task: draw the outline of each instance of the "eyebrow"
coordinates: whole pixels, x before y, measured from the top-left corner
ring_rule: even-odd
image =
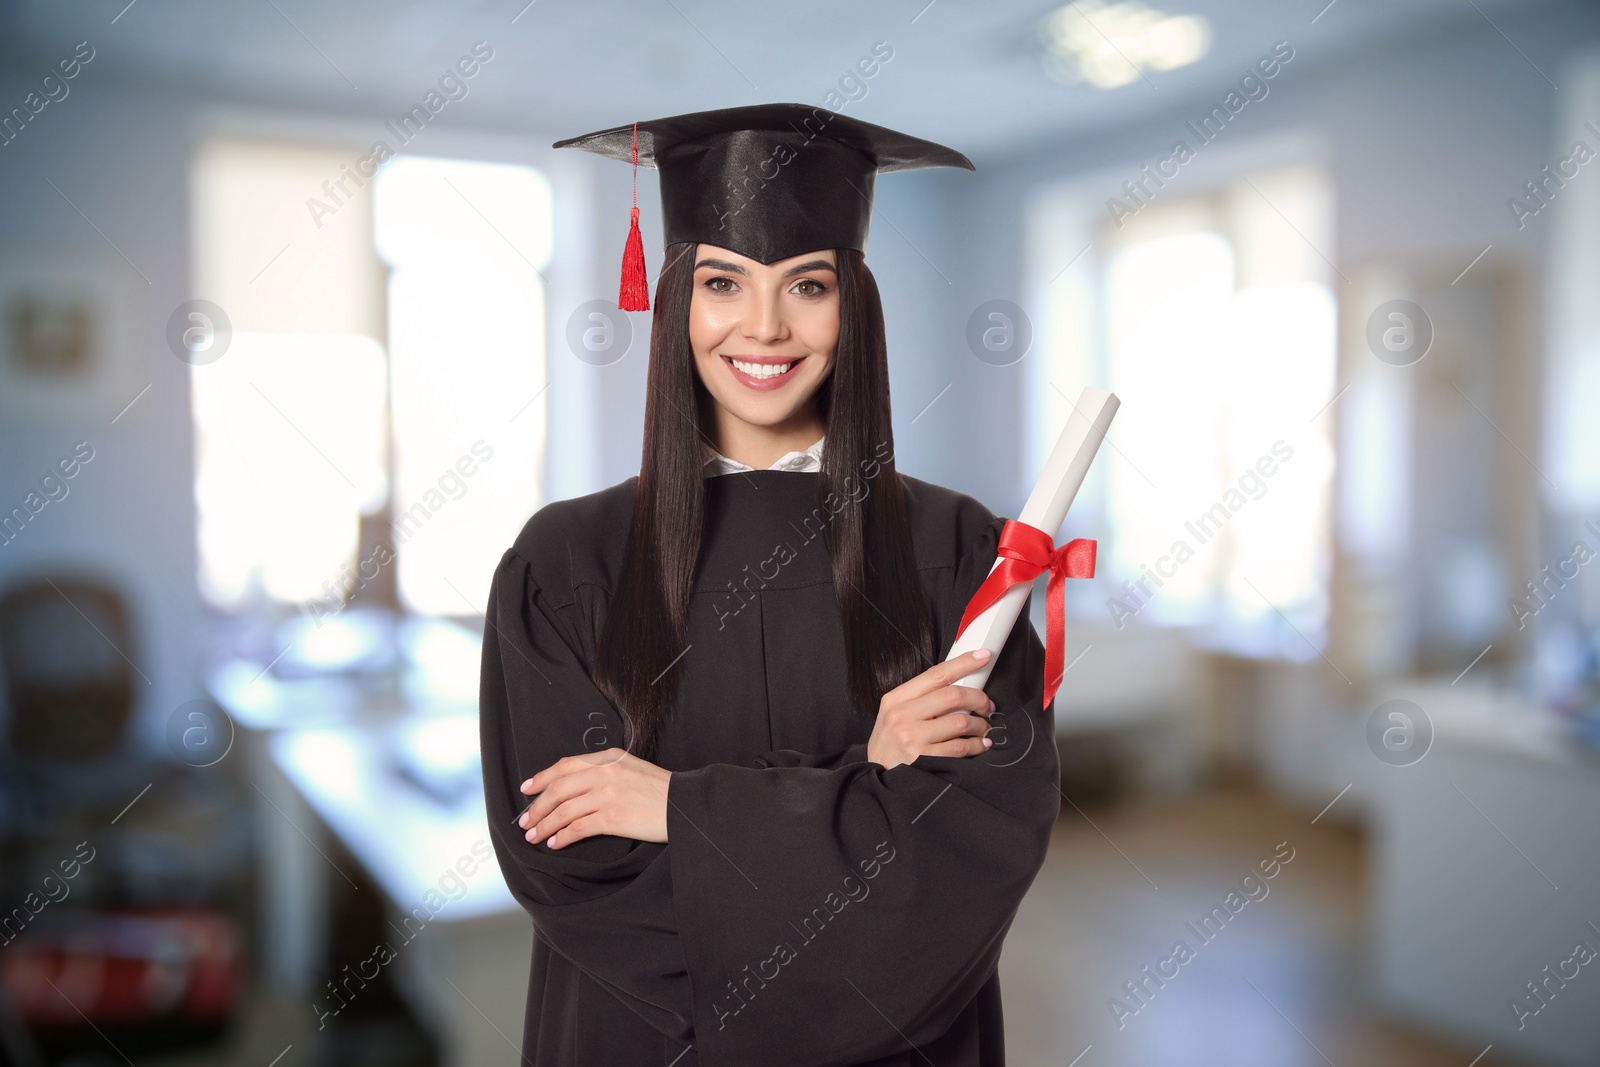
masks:
[[[817,270],[825,270],[837,273],[835,266],[827,261],[819,259],[799,264],[785,271],[781,277],[785,278]],[[712,258],[698,260],[695,266],[696,270],[707,267],[748,276],[748,271],[740,265],[728,261]]]

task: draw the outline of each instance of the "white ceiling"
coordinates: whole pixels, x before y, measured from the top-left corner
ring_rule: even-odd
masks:
[[[218,100],[308,109],[322,114],[392,117],[419,100],[449,64],[481,38],[496,50],[450,118],[465,125],[558,137],[680,112],[771,101],[823,102],[828,89],[881,39],[895,56],[867,83],[868,95],[842,111],[954,146],[980,161],[1027,151],[1030,145],[1093,133],[1183,107],[1190,98],[1217,96],[1278,39],[1291,42],[1299,70],[1344,63],[1411,42],[1498,27],[1512,48],[1520,25],[1561,0],[1334,0],[1154,0],[1152,7],[1208,18],[1214,37],[1206,59],[1178,71],[1155,73],[1113,91],[1061,87],[1042,74],[1032,28],[1055,4],[1038,0],[905,0],[744,5],[693,0],[582,4],[566,0],[374,0],[133,0],[63,3],[59,0],[11,0],[0,7],[0,63],[13,75],[34,79],[83,39],[94,45],[97,76]]]

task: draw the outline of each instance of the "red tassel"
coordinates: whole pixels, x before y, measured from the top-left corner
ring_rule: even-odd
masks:
[[[636,122],[634,126],[632,150],[631,154],[634,171],[634,188],[630,227],[624,251],[619,296],[619,309],[627,311],[650,311],[648,296],[648,280],[645,267],[642,237],[639,227],[639,209],[637,205],[637,170],[639,159]]]
[[[629,311],[644,311],[650,309],[648,298],[648,283],[644,259],[642,236],[638,225],[639,209],[635,206],[630,214],[632,219],[623,258],[621,282],[619,296],[619,309]]]

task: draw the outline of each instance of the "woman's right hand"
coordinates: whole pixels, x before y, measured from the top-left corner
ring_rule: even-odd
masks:
[[[991,743],[986,736],[994,704],[981,689],[952,684],[954,680],[971,674],[991,657],[989,650],[981,648],[940,663],[884,694],[867,747],[867,759],[888,768],[912,762],[920,755],[968,757],[986,751]]]

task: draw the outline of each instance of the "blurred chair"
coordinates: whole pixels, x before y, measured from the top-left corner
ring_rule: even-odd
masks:
[[[6,711],[0,751],[0,906],[0,991],[12,1004],[9,1014],[42,1046],[46,1059],[111,1042],[119,1049],[149,1051],[189,1046],[217,1037],[239,1010],[245,928],[234,916],[248,863],[248,810],[236,785],[217,767],[197,769],[144,752],[128,735],[143,678],[132,661],[140,646],[126,601],[110,584],[60,575],[40,577],[0,594],[0,688]]]
[[[80,759],[108,754],[120,747],[133,704],[134,670],[120,650],[132,643],[127,610],[120,596],[106,585],[64,578],[58,582],[47,579],[13,589],[0,598],[0,665],[4,672],[9,717],[7,745],[18,752],[65,759]]]

